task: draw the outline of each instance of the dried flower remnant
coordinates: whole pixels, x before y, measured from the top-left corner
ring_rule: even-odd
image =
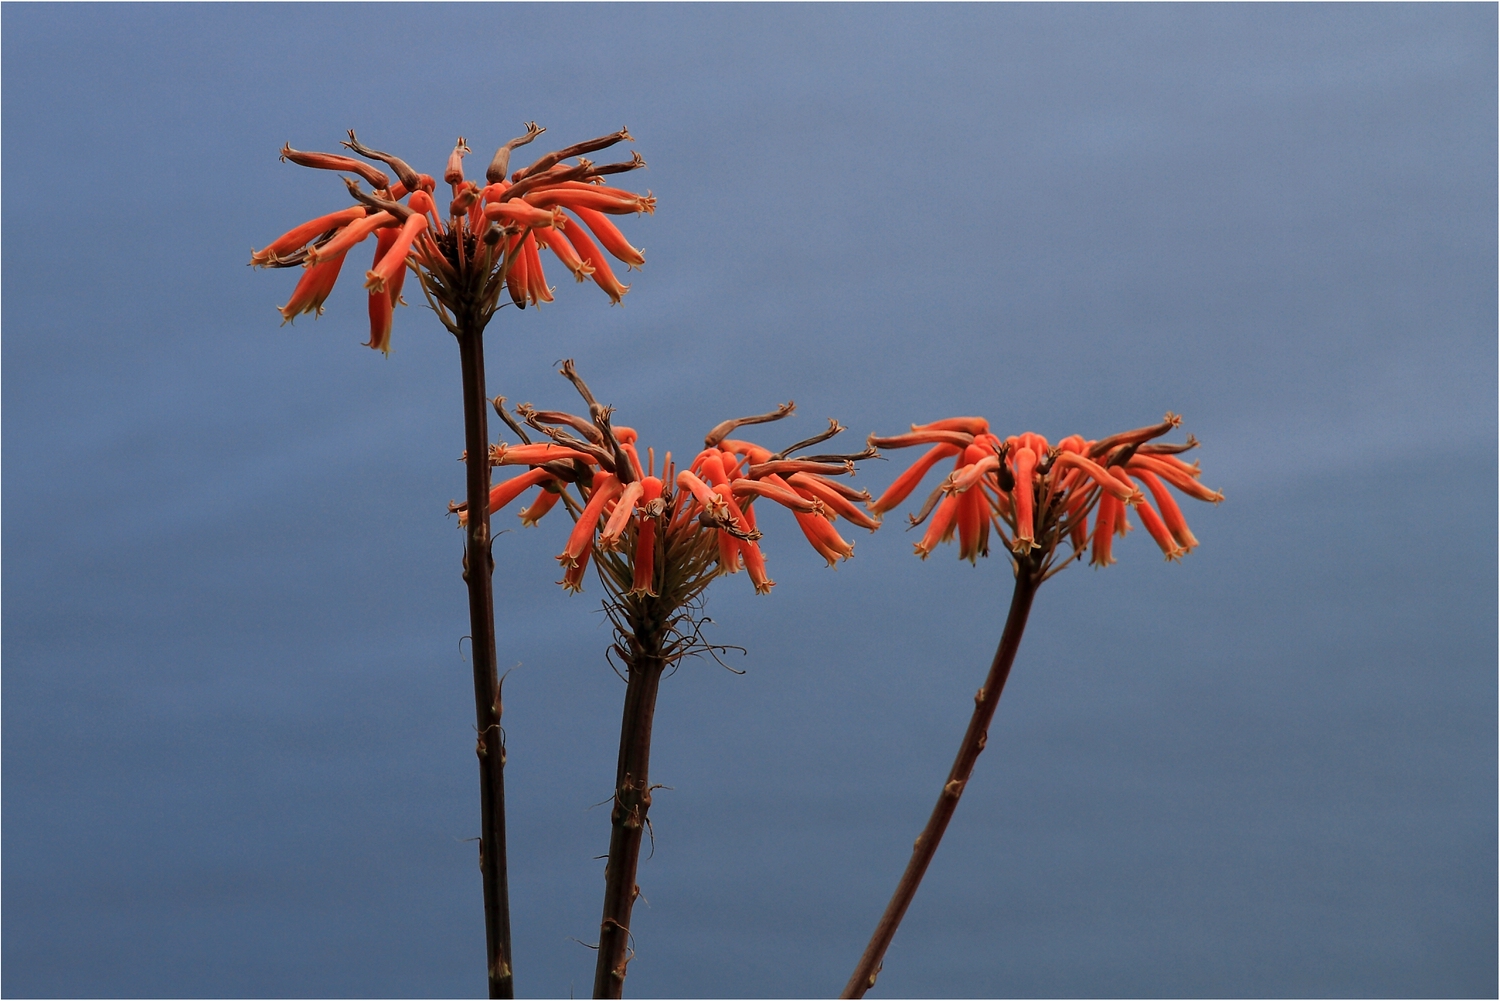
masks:
[[[524,524],[535,524],[561,501],[575,520],[558,559],[565,589],[582,591],[586,569],[592,560],[606,591],[604,606],[615,631],[609,656],[627,680],[594,996],[620,998],[631,954],[629,929],[641,840],[651,802],[649,775],[650,739],[657,687],[663,673],[687,656],[723,652],[702,640],[698,613],[706,586],[718,576],[744,571],[758,594],[772,590],[758,517],[769,503],[789,510],[809,543],[830,565],[852,556],[853,547],[834,527],[839,518],[872,531],[879,522],[855,506],[870,496],[841,481],[875,451],[808,456],[801,452],[846,430],[833,420],[823,432],[778,452],[730,435],[740,427],[783,419],[794,411],[791,402],[763,415],[724,421],[706,436],[704,447],[679,470],[669,454],[642,447],[634,429],[614,423],[612,409],[599,404],[570,361],[561,369],[589,406],[587,416],[520,405],[512,417],[499,398],[494,407],[522,442],[490,446],[489,459],[493,465],[525,467],[525,471],[491,488],[488,514],[537,491],[521,515]],[[467,523],[466,505],[449,505]]]
[[[859,999],[874,985],[885,954],[949,823],[987,737],[987,732],[1018,649],[1036,590],[1046,579],[1087,554],[1096,567],[1113,563],[1113,541],[1129,531],[1128,512],[1133,509],[1167,560],[1177,560],[1198,545],[1168,487],[1198,500],[1219,503],[1223,494],[1200,485],[1198,467],[1177,457],[1198,444],[1191,435],[1181,445],[1154,442],[1180,425],[1180,418],[1169,413],[1161,423],[1092,441],[1073,434],[1053,445],[1034,432],[999,438],[984,418],[962,417],[913,426],[908,434],[885,438],[870,436],[872,448],[929,447],[925,455],[900,475],[869,508],[879,516],[905,502],[934,467],[952,457],[954,466],[910,520],[913,529],[927,523],[915,552],[924,559],[939,545],[958,537],[960,558],[974,561],[988,554],[991,531],[1009,553],[1016,586],[1000,641],[955,760],[898,886],[841,996]]]
[[[526,134],[503,145],[491,162],[484,186],[464,177],[464,158],[471,150],[461,136],[450,154],[441,178],[453,194],[445,215],[436,201],[437,181],[430,175],[417,173],[402,159],[362,145],[351,130],[344,145],[359,156],[385,164],[391,173],[347,155],[282,149],[281,159],[304,166],[356,175],[374,190],[366,194],[354,180],[344,180],[357,205],[304,222],[253,255],[250,264],[260,267],[304,267],[306,272],[281,312],[284,324],[307,312],[318,316],[340,273],[344,254],[373,234],[377,237],[374,259],[365,274],[371,328],[367,346],[389,353],[391,321],[395,305],[405,305],[400,284],[408,268],[416,273],[433,308],[455,334],[463,312],[476,310],[483,323],[499,307],[502,290],[517,307],[553,301],[539,251],[548,249],[579,282],[591,279],[617,304],[628,291],[607,262],[611,255],[631,270],[644,265],[644,252],[632,246],[608,216],[655,212],[655,197],[609,187],[606,176],[646,166],[639,154],[618,163],[596,164],[583,156],[631,139],[627,129],[550,153],[506,178],[511,153],[546,130],[528,122]]]

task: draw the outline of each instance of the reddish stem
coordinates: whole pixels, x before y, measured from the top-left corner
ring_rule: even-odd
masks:
[[[925,828],[915,842],[910,861],[866,949],[840,998],[861,998],[874,985],[887,950],[904,915],[914,897],[956,807],[981,751],[985,748],[987,733],[1020,643],[1040,576],[1032,558],[1018,558],[1015,587],[1005,627],[984,685],[975,695],[975,708],[958,753]]]

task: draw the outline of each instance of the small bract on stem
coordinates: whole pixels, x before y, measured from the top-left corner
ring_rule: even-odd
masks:
[[[725,648],[704,642],[699,613],[706,588],[717,576],[745,571],[758,594],[772,590],[755,503],[761,498],[790,510],[806,540],[831,566],[852,556],[853,547],[833,526],[839,518],[873,531],[880,522],[856,506],[870,496],[842,482],[858,461],[875,456],[873,447],[849,454],[797,455],[846,429],[831,419],[827,430],[779,452],[730,436],[740,427],[783,419],[795,411],[790,402],[767,414],[726,421],[715,427],[691,461],[679,470],[669,454],[641,448],[635,430],[615,423],[613,409],[600,404],[569,360],[561,369],[587,403],[587,416],[520,405],[511,417],[500,398],[494,407],[522,443],[491,445],[488,459],[496,466],[525,466],[526,471],[492,487],[487,503],[491,514],[535,490],[534,500],[521,512],[523,524],[535,524],[561,500],[575,521],[559,560],[566,589],[581,592],[586,568],[592,557],[606,594],[604,607],[615,632],[608,656],[626,680],[594,990],[594,997],[621,998],[631,956],[630,925],[642,839],[652,801],[649,766],[656,695],[663,675],[686,656],[720,654]],[[462,522],[468,523],[472,506],[452,503]]]
[[[491,538],[486,500],[491,495],[483,334],[492,316],[507,300],[521,309],[553,300],[536,248],[547,247],[580,282],[590,278],[617,304],[626,292],[593,238],[630,268],[644,264],[644,255],[629,244],[607,216],[654,211],[655,198],[608,187],[604,178],[646,166],[637,152],[627,161],[598,165],[583,156],[632,139],[627,129],[551,152],[507,177],[511,154],[546,131],[529,122],[523,135],[502,144],[489,164],[483,186],[464,177],[463,160],[471,149],[461,136],[448,156],[442,178],[452,194],[445,212],[439,212],[437,181],[397,156],[365,146],[351,129],[343,145],[362,160],[339,154],[282,149],[282,159],[307,167],[357,175],[343,180],[353,205],[300,224],[252,256],[251,265],[276,268],[303,267],[303,274],[286,305],[279,308],[284,324],[305,313],[321,314],[351,248],[374,235],[375,257],[365,274],[371,347],[389,355],[394,308],[405,303],[401,295],[407,271],[415,273],[425,300],[457,340],[463,396],[468,504],[480,514],[467,522],[463,574],[468,590],[481,792],[480,858],[483,881],[489,997],[514,996],[505,839],[504,748],[493,611]]]
[[[1178,560],[1197,544],[1166,484],[1193,498],[1218,503],[1223,495],[1198,483],[1199,468],[1176,457],[1198,444],[1191,436],[1182,444],[1158,444],[1153,441],[1180,425],[1180,418],[1170,413],[1159,424],[1091,441],[1073,434],[1052,447],[1044,437],[1030,432],[1000,439],[983,418],[953,418],[913,427],[909,433],[889,438],[870,436],[871,447],[890,448],[930,445],[929,451],[869,506],[880,515],[900,505],[939,462],[954,457],[954,467],[910,520],[912,529],[928,524],[915,552],[924,559],[939,545],[959,536],[959,558],[974,561],[988,554],[992,529],[1007,550],[1014,573],[1014,590],[1002,635],[953,764],[896,890],[840,997],[861,998],[874,985],[886,951],[930,863],[987,740],[987,733],[1015,658],[1037,589],[1050,577],[1091,551],[1096,567],[1113,563],[1112,542],[1129,530],[1126,514],[1133,507],[1167,560]],[[1147,501],[1137,482],[1146,484],[1160,512]]]

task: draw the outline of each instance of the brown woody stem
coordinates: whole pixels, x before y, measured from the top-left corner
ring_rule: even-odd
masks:
[[[874,985],[887,950],[904,915],[912,901],[953,814],[975,764],[986,743],[987,732],[1017,652],[1041,574],[1033,557],[1017,557],[1015,588],[1005,626],[984,686],[975,696],[975,708],[957,756],[925,828],[915,842],[910,861],[866,949],[840,998],[861,998]]]
[[[656,635],[637,635],[631,652],[622,722],[609,854],[605,872],[606,883],[593,997],[621,999],[627,967],[632,955],[629,928],[633,904],[639,893],[636,877],[642,840],[651,801],[649,766],[653,718],[658,688],[665,665],[661,653],[662,637],[659,630]]]
[[[476,748],[480,766],[482,826],[480,844],[489,998],[513,998],[506,848],[504,778],[505,746],[500,726],[502,709],[498,675],[492,587],[493,563],[490,546],[489,492],[490,484],[482,321],[474,310],[457,315],[465,419],[467,520],[464,574],[469,596],[470,630],[478,738]]]

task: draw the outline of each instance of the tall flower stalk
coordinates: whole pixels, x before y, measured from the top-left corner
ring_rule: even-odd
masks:
[[[1133,509],[1167,560],[1178,560],[1198,545],[1167,485],[1195,499],[1218,503],[1223,495],[1199,484],[1199,468],[1176,457],[1198,444],[1191,436],[1182,444],[1152,443],[1181,424],[1170,412],[1162,423],[1092,441],[1073,434],[1053,446],[1034,432],[1000,439],[983,418],[955,418],[913,427],[909,434],[869,440],[873,448],[931,447],[924,457],[904,472],[870,508],[879,515],[900,505],[938,463],[953,457],[956,465],[911,519],[911,527],[928,524],[914,551],[924,559],[939,545],[958,537],[960,558],[972,561],[988,554],[992,528],[1009,554],[1015,581],[1009,612],[988,675],[974,697],[974,709],[953,764],[896,889],[841,996],[860,999],[874,985],[885,954],[949,824],[979,756],[1017,652],[1038,587],[1072,562],[1088,555],[1097,567],[1112,564],[1114,540],[1129,531],[1128,512]],[[1144,485],[1156,506],[1145,498]]]
[[[632,951],[630,928],[639,858],[651,804],[650,753],[657,691],[664,673],[687,656],[724,650],[702,639],[698,614],[706,587],[718,575],[745,570],[758,594],[771,590],[754,504],[761,497],[791,510],[808,542],[831,565],[851,557],[854,549],[833,526],[838,517],[873,531],[880,523],[856,505],[870,497],[837,479],[854,471],[854,462],[876,455],[873,447],[854,454],[797,455],[845,430],[833,420],[825,431],[777,452],[729,436],[742,426],[779,420],[793,413],[791,402],[766,414],[722,422],[706,436],[704,448],[680,471],[665,453],[658,468],[654,449],[646,449],[643,463],[634,429],[613,424],[611,408],[600,405],[569,361],[562,369],[588,405],[588,416],[521,406],[511,418],[499,399],[494,403],[523,443],[491,447],[492,464],[528,466],[527,471],[493,487],[487,504],[490,514],[535,488],[537,497],[521,514],[523,523],[534,524],[561,500],[576,521],[560,556],[564,588],[581,591],[586,565],[593,559],[606,594],[604,605],[615,632],[609,656],[626,681],[594,987],[595,998],[621,998]],[[532,443],[521,422],[549,440]],[[454,505],[465,523],[476,508]]]
[[[552,300],[537,248],[545,247],[581,282],[590,278],[617,303],[626,292],[594,240],[630,268],[644,264],[644,258],[605,216],[654,211],[654,198],[607,187],[604,177],[645,166],[639,154],[624,162],[596,165],[584,156],[631,139],[626,130],[551,152],[507,177],[511,154],[546,130],[528,122],[525,133],[501,146],[487,167],[484,187],[464,176],[463,159],[471,150],[461,136],[449,156],[441,178],[452,190],[446,215],[439,214],[434,177],[418,173],[399,157],[367,147],[350,131],[344,146],[359,157],[282,148],[283,161],[354,175],[374,189],[366,193],[355,178],[343,178],[353,205],[301,224],[252,256],[253,266],[305,269],[282,313],[284,323],[308,311],[320,315],[350,249],[374,235],[375,257],[365,276],[370,324],[369,347],[389,353],[392,321],[408,269],[416,275],[425,300],[456,340],[459,353],[466,449],[466,495],[477,517],[467,520],[463,572],[468,594],[481,794],[481,860],[489,997],[514,997],[505,835],[504,745],[493,608],[491,535],[486,501],[491,493],[483,335],[490,319],[508,301],[521,309]]]

